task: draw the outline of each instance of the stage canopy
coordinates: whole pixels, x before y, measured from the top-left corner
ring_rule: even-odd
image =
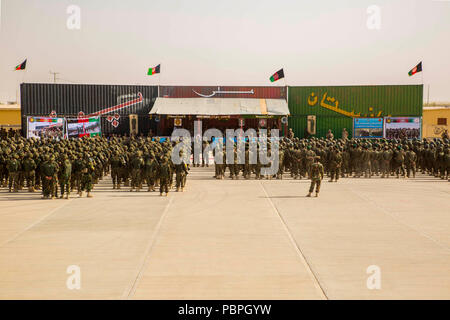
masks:
[[[248,116],[285,116],[290,114],[287,103],[284,99],[263,99],[241,98],[164,98],[158,97],[154,105],[149,114],[156,115],[194,115],[217,116],[239,115]]]

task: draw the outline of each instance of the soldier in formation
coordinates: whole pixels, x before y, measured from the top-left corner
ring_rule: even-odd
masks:
[[[176,143],[153,141],[149,138],[137,137],[114,137],[109,140],[103,137],[88,137],[66,140],[25,138],[16,135],[0,138],[0,185],[12,192],[18,192],[26,187],[30,193],[41,189],[44,198],[55,198],[59,196],[68,199],[71,191],[75,191],[81,197],[85,191],[87,196],[91,198],[93,187],[111,172],[113,189],[119,189],[123,186],[130,187],[131,191],[140,191],[146,183],[148,191],[155,191],[158,187],[161,195],[167,195],[175,180],[175,187],[179,192],[184,190],[189,169],[188,160],[180,164],[173,164],[171,154]],[[269,160],[262,158],[259,152],[251,149],[247,141],[243,155],[236,144],[232,151],[232,163],[227,163],[225,143],[221,143],[223,163],[215,163],[215,179],[224,179],[228,170],[230,179],[238,179],[241,175],[245,179],[281,179],[288,174],[294,179],[311,179],[311,170],[316,156],[320,156],[320,162],[331,181],[337,181],[341,178],[371,178],[377,176],[384,178],[415,178],[418,172],[438,178],[448,180],[450,176],[450,142],[448,138],[421,139],[337,139],[330,136],[329,139],[319,138],[300,139],[296,137],[284,137],[279,139],[278,166],[275,172],[265,171],[263,175],[261,169],[272,167],[270,155],[273,150],[270,143],[259,145]]]
[[[377,176],[381,178],[415,178],[418,172],[439,178],[448,180],[450,176],[450,139],[395,139],[391,140],[383,139],[355,139],[315,138],[305,139],[282,137],[279,141],[279,166],[278,171],[264,178],[282,179],[284,174],[289,174],[294,179],[311,179],[310,172],[316,156],[320,156],[320,162],[323,166],[325,174],[330,178],[330,182],[336,182],[341,178],[371,178]],[[236,144],[233,150],[234,160],[229,163],[226,162],[226,147],[221,145],[223,156],[223,163],[215,163],[215,179],[223,179],[228,170],[230,179],[239,179],[240,174],[246,179],[262,179],[261,168],[269,167],[271,163],[263,164],[258,151],[256,157],[256,163],[251,163],[250,159],[254,158],[247,142],[244,152],[245,158],[243,162],[238,161],[240,152]],[[270,156],[270,143],[268,148],[262,150]]]
[[[87,197],[92,197],[92,191],[97,183],[102,180],[104,176],[111,174],[114,189],[119,189],[123,186],[129,186],[131,191],[140,191],[146,183],[149,191],[154,191],[159,185],[161,193],[167,195],[172,186],[175,174],[177,191],[183,191],[186,185],[186,179],[189,169],[188,163],[184,162],[180,165],[174,165],[171,159],[173,144],[168,141],[161,143],[150,138],[137,137],[115,137],[108,139],[101,137],[84,137],[80,139],[70,139],[66,140],[26,138],[16,135],[12,137],[6,136],[0,140],[0,187],[6,187],[11,192],[18,192],[26,186],[30,193],[42,189],[42,195],[44,199],[57,199],[59,190],[59,198],[69,199],[70,191],[75,191],[81,198],[85,192]]]

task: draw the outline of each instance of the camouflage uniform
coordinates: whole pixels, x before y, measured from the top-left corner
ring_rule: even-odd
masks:
[[[36,172],[37,166],[35,161],[34,161],[32,153],[28,153],[23,161],[24,177],[26,179],[29,192],[34,192],[35,190],[35,184]]]
[[[19,156],[20,155],[16,154],[12,156],[7,161],[6,167],[8,171],[9,179],[9,192],[13,192],[11,191],[18,192],[19,186],[19,173],[21,164],[19,160]]]
[[[65,193],[66,195],[66,199],[69,199],[70,191],[70,185],[71,177],[72,165],[70,160],[69,159],[68,155],[64,155],[60,164],[59,168],[58,179],[60,187],[60,194],[61,192],[60,198],[63,198]]]
[[[167,197],[167,195],[169,191],[169,187],[170,167],[169,159],[168,157],[164,157],[161,162],[158,169],[158,173],[160,182],[160,196],[161,194],[161,197],[164,192]]]
[[[321,182],[324,176],[324,168],[322,164],[318,161],[321,157],[315,157],[315,162],[310,166],[310,170],[309,175],[311,182],[310,188],[307,197],[310,197],[312,192],[314,191],[314,186],[316,190],[316,196],[317,198],[320,191]]]
[[[54,199],[56,195],[57,181],[58,166],[54,160],[54,157],[46,156],[44,162],[41,167],[43,186],[42,184],[43,198],[50,198]]]

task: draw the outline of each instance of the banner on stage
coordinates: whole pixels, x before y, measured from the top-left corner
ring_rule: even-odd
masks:
[[[85,136],[101,136],[101,126],[100,117],[92,117],[90,118],[79,118],[75,119],[75,118],[71,119],[71,118],[66,119],[67,127],[67,134],[68,138],[81,138]]]
[[[354,118],[353,123],[353,130],[355,138],[383,138],[383,118]]]
[[[421,124],[422,122],[420,117],[385,117],[384,135],[385,139],[412,139],[414,138],[421,139]]]
[[[31,116],[27,118],[27,138],[55,138],[62,139],[64,136],[64,118],[44,117],[35,117]]]

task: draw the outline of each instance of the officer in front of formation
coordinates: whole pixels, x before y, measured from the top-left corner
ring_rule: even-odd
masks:
[[[320,158],[320,156],[316,156],[315,158],[314,156],[314,162],[310,167],[309,176],[311,180],[311,184],[310,187],[309,192],[306,197],[311,197],[311,195],[314,191],[314,187],[316,192],[315,196],[318,197],[320,191],[321,183],[324,177],[324,169],[323,165],[319,162]]]

